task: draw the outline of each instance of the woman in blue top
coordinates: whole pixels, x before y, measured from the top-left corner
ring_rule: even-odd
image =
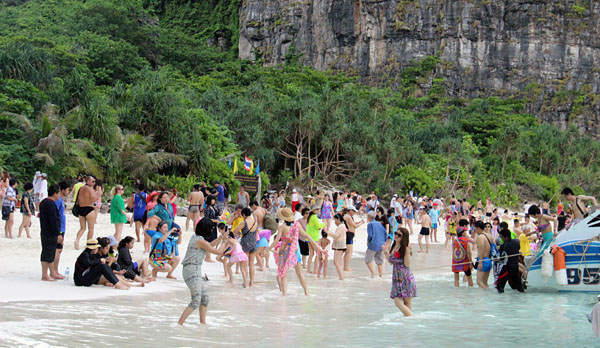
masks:
[[[143,226],[145,223],[144,214],[146,210],[146,206],[147,194],[144,192],[145,188],[144,184],[139,184],[135,193],[133,194],[134,198],[134,206],[133,217],[135,224],[136,234],[137,238],[137,242],[140,242],[140,231],[143,231]]]
[[[147,217],[149,218],[155,216],[159,218],[164,222],[167,222],[169,231],[173,228],[174,216],[172,206],[171,206],[169,197],[167,192],[161,192],[158,196],[158,203],[152,210],[148,212]]]
[[[178,230],[174,228],[170,230],[168,228],[168,224],[165,220],[159,223],[156,233],[152,237],[152,247],[149,256],[149,263],[152,269],[152,277],[154,281],[157,276],[158,272],[167,272],[167,278],[176,279],[172,274],[180,261],[180,257],[173,253],[174,248],[169,237],[173,233],[178,234]],[[179,243],[182,239],[178,239]]]

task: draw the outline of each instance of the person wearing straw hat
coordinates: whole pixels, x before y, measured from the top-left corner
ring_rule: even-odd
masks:
[[[76,286],[84,286],[88,287],[95,284],[102,284],[106,286],[114,286],[116,289],[127,290],[131,287],[119,280],[109,267],[105,258],[101,258],[98,253],[100,245],[96,238],[87,240],[86,247],[77,259],[74,268],[74,282]]]
[[[298,240],[299,236],[304,237],[317,251],[322,253],[323,251],[313,239],[304,231],[299,222],[295,220],[291,209],[287,208],[281,208],[278,212],[278,217],[283,223],[279,225],[277,235],[270,247],[270,251],[275,248],[276,260],[278,267],[278,277],[277,275],[278,284],[283,296],[287,296],[287,276],[289,269],[294,268],[304,290],[305,296],[309,295],[304,275],[302,271],[301,262],[301,257],[299,249]]]

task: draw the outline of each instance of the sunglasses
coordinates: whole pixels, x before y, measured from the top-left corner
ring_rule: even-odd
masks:
[[[396,236],[402,237],[404,235],[401,233],[395,233],[395,237]]]

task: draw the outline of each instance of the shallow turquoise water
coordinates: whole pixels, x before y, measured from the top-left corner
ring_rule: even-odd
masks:
[[[383,280],[365,278],[364,265],[356,260],[354,277],[341,282],[335,279],[319,280],[309,277],[310,298],[303,296],[296,277],[291,276],[289,296],[283,299],[276,288],[274,273],[259,276],[262,281],[253,289],[243,289],[238,285],[223,284],[216,274],[209,283],[210,300],[208,326],[199,325],[197,314],[193,314],[182,329],[175,323],[190,297],[186,291],[131,298],[103,299],[81,302],[21,302],[0,304],[0,346],[142,346],[231,346],[233,342],[247,347],[282,346],[299,347],[450,347],[512,347],[599,347],[600,341],[593,337],[591,326],[585,317],[595,303],[594,294],[528,292],[523,295],[508,289],[503,295],[475,288],[453,288],[451,274],[416,272],[419,296],[413,301],[414,317],[405,319],[389,299],[390,277],[389,271]]]

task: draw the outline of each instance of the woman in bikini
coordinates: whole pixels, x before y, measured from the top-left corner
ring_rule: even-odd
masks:
[[[549,246],[554,237],[558,234],[558,220],[554,217],[547,215],[542,214],[540,209],[537,205],[532,205],[528,210],[529,216],[536,219],[537,227],[538,232],[542,233],[543,243],[539,250],[542,251],[548,246]],[[551,224],[553,221],[553,225]]]

